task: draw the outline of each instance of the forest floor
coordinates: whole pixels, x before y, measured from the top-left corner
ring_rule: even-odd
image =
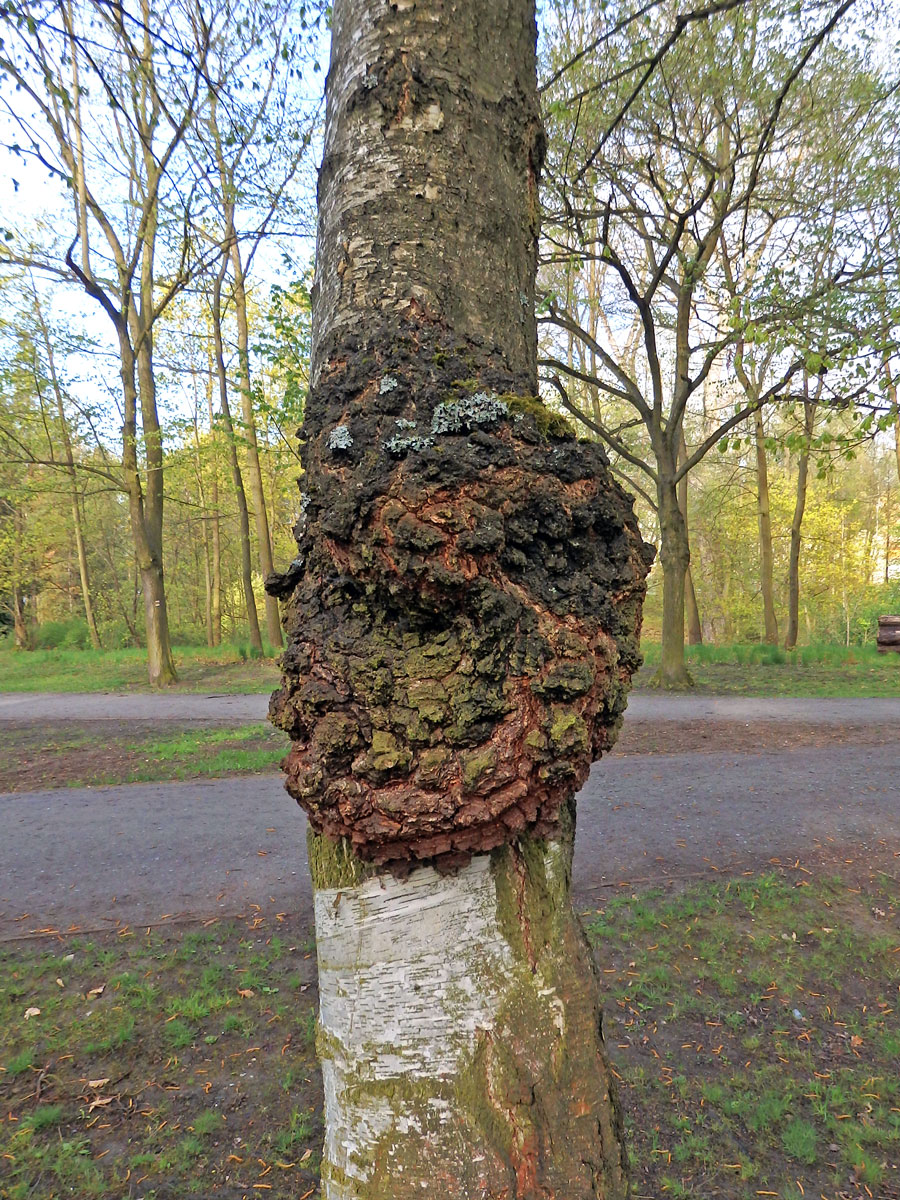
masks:
[[[583,915],[596,951],[606,996],[606,1036],[623,1101],[636,1200],[666,1197],[894,1200],[900,1196],[900,1042],[896,1014],[900,969],[900,888],[897,859],[886,852],[882,862],[869,854],[844,862],[839,875],[790,866],[641,892],[623,888]],[[0,946],[0,1195],[9,1200],[66,1196],[182,1200],[187,1196],[295,1200],[316,1194],[321,1138],[321,1084],[314,1053],[316,978],[312,932],[293,917],[250,910],[241,918],[157,930],[124,928],[102,936],[64,935]]]

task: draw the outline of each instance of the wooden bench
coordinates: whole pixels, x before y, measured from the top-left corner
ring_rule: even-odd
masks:
[[[896,615],[879,616],[876,643],[879,652],[884,653],[893,651],[900,653],[900,616]]]

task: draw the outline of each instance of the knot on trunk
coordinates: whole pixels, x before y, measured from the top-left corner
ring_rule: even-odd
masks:
[[[491,354],[432,329],[401,330],[373,345],[341,345],[311,395],[306,418],[306,511],[297,530],[300,554],[284,578],[291,581],[283,687],[272,697],[271,718],[294,739],[285,764],[288,790],[303,806],[315,831],[349,839],[359,857],[398,866],[429,860],[447,868],[528,832],[552,835],[560,808],[584,782],[591,763],[612,745],[625,707],[628,682],[637,665],[640,610],[651,555],[641,540],[629,499],[612,479],[602,449],[576,440],[564,422],[520,390]]]

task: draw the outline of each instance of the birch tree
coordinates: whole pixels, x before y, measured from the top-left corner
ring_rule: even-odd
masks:
[[[320,985],[319,1047],[327,1101],[322,1193],[330,1200],[404,1200],[436,1193],[453,1200],[484,1196],[622,1200],[628,1191],[621,1125],[602,1038],[595,971],[570,901],[575,792],[616,733],[638,656],[637,639],[648,554],[640,539],[629,500],[610,478],[601,447],[581,442],[538,401],[533,306],[543,134],[536,96],[534,0],[339,1],[335,4],[313,302],[313,376],[302,429],[305,514],[292,567],[268,586],[287,599],[288,646],[272,718],[293,737],[286,785],[309,814]]]

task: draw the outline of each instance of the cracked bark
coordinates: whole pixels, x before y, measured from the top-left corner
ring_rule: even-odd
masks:
[[[529,0],[466,0],[449,7],[436,0],[347,0],[335,6],[319,216],[312,383],[301,436],[306,473],[296,561],[267,586],[287,601],[284,680],[271,705],[273,721],[292,735],[286,786],[309,814],[322,1002],[318,1042],[326,1089],[325,1196],[330,1200],[399,1200],[440,1190],[446,1197],[618,1198],[627,1193],[621,1130],[602,1039],[596,979],[569,897],[575,791],[617,732],[637,655],[640,611],[648,560],[627,498],[610,477],[602,449],[581,442],[536,400],[536,344],[533,306],[542,134],[536,97],[534,4]]]

